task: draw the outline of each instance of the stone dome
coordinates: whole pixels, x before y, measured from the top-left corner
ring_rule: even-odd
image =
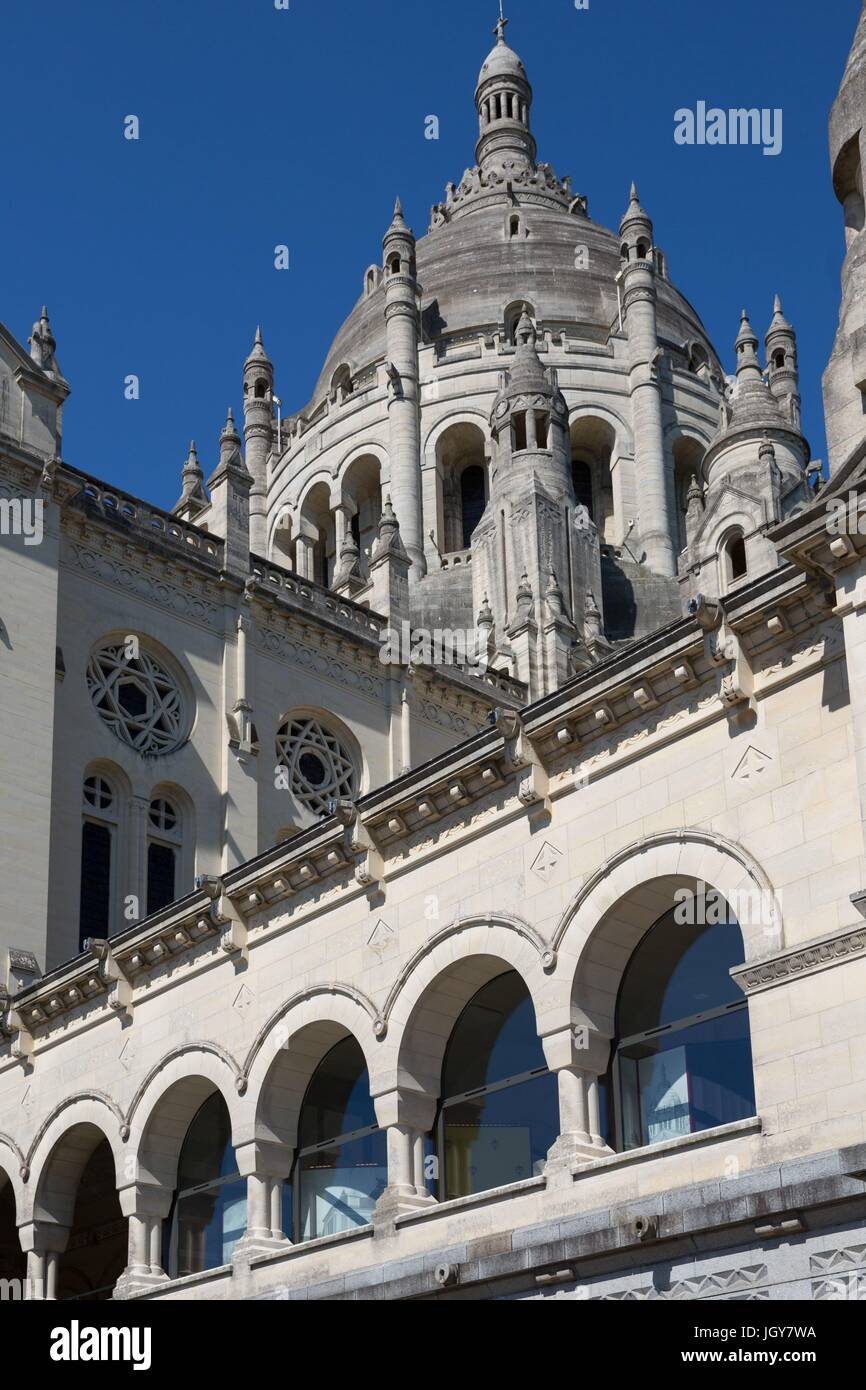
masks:
[[[527,82],[527,76],[524,65],[518,54],[503,41],[496,44],[481,68],[478,83],[479,88],[485,81],[495,77],[516,76]]]
[[[568,209],[566,200],[551,198],[543,205],[522,202],[517,208],[504,190],[481,206],[432,230],[417,243],[417,273],[421,288],[423,340],[429,342],[503,331],[505,310],[528,303],[539,326],[600,347],[606,344],[618,313],[617,277],[621,269],[620,242],[616,233]],[[383,312],[383,286],[360,299],[334,339],[313,398],[317,403],[329,389],[336,370],[347,364],[354,374],[386,357],[386,324]],[[672,284],[660,277],[658,283],[659,330],[662,336],[679,344],[698,340],[718,360],[696,310]],[[510,209],[521,214],[526,235],[509,240],[504,230]],[[577,268],[576,247],[586,247],[589,269]]]

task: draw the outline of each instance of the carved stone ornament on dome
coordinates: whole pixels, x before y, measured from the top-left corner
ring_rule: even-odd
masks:
[[[502,164],[488,169],[474,166],[466,170],[460,184],[449,183],[446,187],[446,202],[434,205],[432,212],[431,230],[448,222],[469,202],[485,195],[506,193],[516,190],[526,193],[529,201],[533,201],[533,195],[541,195],[539,201],[554,201],[565,210],[578,212],[587,215],[588,205],[586,198],[574,197],[570,176],[560,180],[549,163],[531,164],[525,161],[505,160]]]

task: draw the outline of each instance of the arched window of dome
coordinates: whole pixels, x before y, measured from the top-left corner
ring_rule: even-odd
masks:
[[[619,1151],[643,1147],[752,1117],[756,1110],[747,1000],[729,972],[744,961],[744,943],[738,922],[720,895],[711,889],[702,897],[683,890],[679,905],[668,912],[644,935],[627,965],[619,993],[611,1064],[604,1088],[603,1137]]]
[[[625,242],[621,245],[620,252],[621,258],[626,261],[629,261],[630,251],[629,244]]]
[[[169,1219],[165,1224],[167,1249],[164,1253],[164,1266],[171,1278],[181,1278],[223,1266],[230,1262],[236,1245],[246,1231],[247,1209],[247,1182],[240,1176],[231,1137],[229,1113],[222,1095],[215,1090],[200,1107],[190,1124],[180,1154],[176,1187]]]
[[[359,552],[359,564],[360,574],[363,579],[368,579],[371,553],[376,540],[382,512],[383,500],[381,480],[382,467],[379,458],[373,454],[364,454],[350,464],[343,477],[341,489],[341,497],[344,508],[349,517],[349,529]]]
[[[701,375],[709,368],[709,356],[705,347],[700,342],[694,342],[691,347],[689,361],[689,370],[696,375]]]
[[[399,274],[401,269],[401,260],[398,253],[393,253],[388,259],[387,264],[387,268],[389,276],[393,276]]]
[[[779,349],[774,352],[772,361],[774,369],[779,370],[784,369],[786,362],[786,355],[784,349]]]
[[[353,393],[353,381],[351,367],[344,363],[337,368],[331,377],[331,395],[340,402]]]
[[[336,555],[336,528],[331,506],[330,487],[323,481],[318,481],[306,494],[301,506],[301,523],[294,541],[294,568],[301,577],[326,587],[330,585],[334,571]]]
[[[475,464],[466,467],[460,477],[462,522],[462,549],[471,548],[472,537],[483,515],[486,505],[486,477],[484,467]]]
[[[471,547],[472,537],[483,515],[489,495],[486,436],[479,426],[468,421],[451,425],[439,438],[436,448],[437,472],[437,547],[442,554],[453,555]]]
[[[378,266],[375,265],[368,268],[365,275],[364,288],[365,298],[373,294],[381,282],[381,272]]]
[[[705,447],[701,442],[689,436],[682,436],[674,441],[672,451],[673,455],[676,507],[676,539],[679,552],[683,551],[688,543],[686,520],[689,491],[694,479],[700,476]]]
[[[86,775],[83,785],[83,808],[79,916],[79,948],[83,950],[87,939],[106,939],[111,933],[113,925],[113,902],[120,806],[116,786],[102,771]]]
[[[525,312],[535,322],[536,316],[534,307],[528,300],[520,300],[509,304],[504,311],[503,320],[505,341],[512,346],[516,346],[517,338],[517,328]]]
[[[637,250],[637,259],[645,260],[649,257],[650,246],[649,242],[644,239],[640,239],[637,243],[636,252]]]
[[[267,399],[269,392],[269,384],[267,378],[260,378],[256,380],[254,390],[255,398],[260,400]]]
[[[572,477],[576,500],[586,507],[599,531],[601,541],[609,540],[616,521],[613,495],[612,466],[617,440],[613,426],[606,420],[597,416],[583,415],[572,420],[570,427],[572,464],[574,469]],[[628,526],[628,519],[618,518],[623,534]]]
[[[521,226],[520,216],[516,214],[509,215],[508,223],[509,237],[513,239],[518,238],[520,234]]]
[[[317,1067],[305,1094],[298,1123],[298,1148],[291,1177],[285,1188],[283,1227],[295,1243],[348,1232],[370,1224],[376,1203],[387,1185],[387,1135],[379,1126],[370,1092],[368,1072],[363,1052],[354,1037],[348,1036],[331,1048]]]
[[[572,477],[575,499],[578,505],[584,507],[588,513],[591,520],[595,519],[595,511],[592,468],[590,464],[581,459],[574,459],[572,463]]]
[[[466,1005],[451,1034],[443,1065],[440,1104],[432,1141],[438,1160],[438,1200],[443,1201],[469,1196],[531,1178],[542,1171],[548,1152],[560,1134],[557,1078],[549,1071],[537,1030],[533,1005],[524,981],[516,971],[506,971],[482,987]]]

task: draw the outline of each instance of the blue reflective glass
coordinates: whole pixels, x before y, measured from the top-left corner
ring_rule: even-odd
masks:
[[[385,1131],[379,1130],[372,1134],[328,1147],[315,1153],[301,1156],[298,1162],[295,1181],[299,1184],[299,1239],[304,1240],[340,1234],[371,1223],[374,1206],[387,1185],[387,1148]]]
[[[347,1037],[331,1049],[319,1065],[308,1088],[303,1104],[299,1128],[299,1148],[305,1149],[332,1139],[377,1125],[375,1110],[370,1094],[366,1062],[360,1046],[354,1038]]]
[[[547,1073],[522,1083],[446,1106],[443,1110],[445,1179],[442,1199],[447,1200],[488,1190],[524,1180],[541,1172],[548,1153],[559,1133],[558,1090],[555,1076]]]
[[[450,1039],[443,1070],[442,1095],[450,1097],[546,1067],[546,1060],[538,1034],[532,1002],[522,978],[515,971],[509,971],[483,987],[463,1010]]]
[[[619,1037],[627,1038],[660,1026],[678,1022],[732,1002],[743,1002],[742,990],[730,977],[730,969],[744,962],[744,949],[741,929],[735,920],[693,925],[680,925],[673,910],[664,916],[644,937],[635,950],[625,973],[618,1004],[617,1031]],[[702,900],[696,899],[700,920]]]
[[[180,1154],[175,1205],[170,1226],[170,1270],[176,1278],[224,1265],[230,1261],[236,1244],[246,1230],[246,1181],[238,1176],[235,1156],[231,1141],[229,1116],[223,1098],[215,1092],[200,1108],[190,1125]]]
[[[749,1117],[755,1113],[752,1056],[747,1009],[742,1009],[621,1048],[619,1054],[624,1148],[632,1148],[657,1143]]]

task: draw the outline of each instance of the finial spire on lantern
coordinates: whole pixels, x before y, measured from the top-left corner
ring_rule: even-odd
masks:
[[[504,9],[503,0],[499,0],[499,4],[500,16],[494,31],[500,44],[505,44],[505,29],[509,22],[504,14]]]

